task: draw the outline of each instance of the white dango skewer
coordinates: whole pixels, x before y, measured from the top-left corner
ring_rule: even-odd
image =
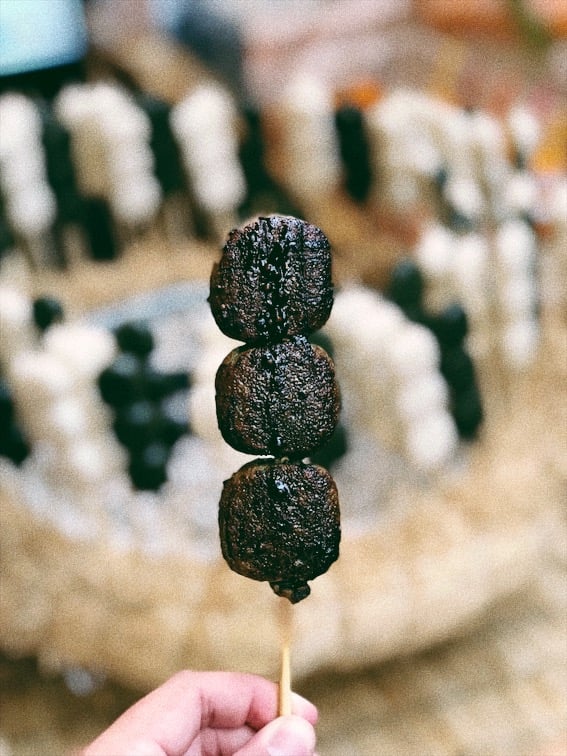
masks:
[[[447,180],[443,189],[444,197],[457,212],[474,222],[478,222],[483,216],[486,210],[486,204],[481,187],[477,164],[474,128],[470,115],[460,108],[453,107],[445,103],[436,102],[431,108],[430,130],[442,157],[443,164],[447,172]]]
[[[455,236],[452,263],[452,272],[455,296],[456,301],[460,302],[466,311],[469,327],[469,333],[467,337],[467,345],[475,359],[481,360],[489,357],[490,349],[490,291],[488,270],[490,254],[488,242],[484,236],[477,232]]]
[[[97,118],[91,95],[91,87],[83,84],[69,84],[60,91],[53,104],[53,115],[68,132],[70,136],[70,150],[76,184],[79,195],[89,200],[103,200],[107,193],[109,182],[103,147],[98,133]],[[88,255],[89,242],[88,233],[77,223],[66,227],[64,234],[66,243],[68,261],[72,266]]]
[[[8,373],[23,426],[32,443],[32,459],[37,448],[41,458],[41,474],[46,484],[61,494],[61,500],[69,501],[78,513],[84,505],[90,509],[89,519],[95,518],[97,527],[104,529],[107,525],[103,508],[96,505],[108,481],[116,476],[126,478],[125,457],[110,429],[110,417],[96,389],[94,380],[102,368],[110,362],[115,352],[114,341],[110,333],[90,326],[76,323],[51,326],[45,334],[40,347],[19,353],[11,360]],[[53,517],[69,517],[66,513],[54,507]]]
[[[456,174],[451,174],[446,183],[444,189],[444,196],[455,210],[465,217],[470,219],[475,222],[479,222],[486,210],[486,204],[481,190],[477,182],[469,175],[465,176]]]
[[[172,109],[170,116],[171,127],[180,148],[185,170],[189,178],[195,200],[211,221],[216,234],[224,236],[227,230],[235,225],[235,219],[238,207],[245,198],[246,186],[238,155],[237,113],[233,98],[220,84],[201,84]]]
[[[93,433],[89,428],[90,432],[66,446],[64,450],[60,449],[52,473],[57,481],[78,494],[87,494],[95,499],[96,493],[93,489],[123,472],[126,462],[125,455],[108,432]]]
[[[153,172],[154,158],[150,147],[151,125],[148,116],[134,102],[127,93],[116,87],[100,86],[95,91],[97,103],[100,113],[99,127],[106,155],[109,183],[109,200],[112,211],[119,224],[123,226],[128,233],[147,229],[155,219],[159,209],[162,197],[159,183]]]
[[[57,440],[58,444],[66,446],[87,433],[91,425],[92,420],[88,416],[83,403],[75,394],[56,401],[49,408],[45,414],[45,423],[51,430],[53,438]]]
[[[13,385],[15,398],[23,417],[28,419],[32,425],[38,407],[44,408],[48,404],[67,395],[73,387],[73,378],[70,372],[60,360],[40,349],[31,349],[17,354],[11,361],[8,367],[8,375]]]
[[[452,417],[446,410],[436,408],[413,422],[407,436],[407,454],[417,469],[424,473],[440,473],[443,469],[454,456],[458,443],[458,434]]]
[[[75,488],[88,486],[107,478],[120,471],[125,466],[125,457],[110,429],[110,415],[96,389],[95,382],[101,371],[111,363],[116,353],[115,341],[109,331],[85,324],[72,323],[52,326],[44,336],[43,348],[47,354],[60,361],[73,377],[73,385],[63,401],[53,403],[49,409],[51,419],[59,422],[47,426],[50,439],[54,440],[55,429],[60,432],[59,441],[63,440],[60,469],[67,472]],[[67,439],[61,431],[70,430],[71,434]],[[75,437],[72,432],[78,429],[82,431]],[[89,449],[97,454],[87,453]]]
[[[472,135],[470,120],[467,113],[461,109],[436,99],[429,99],[427,108],[429,129],[443,160],[449,171],[461,176],[472,175],[471,167],[473,160]]]
[[[338,293],[327,328],[335,347],[335,360],[345,395],[361,397],[358,402],[350,402],[345,408],[346,423],[367,430],[387,446],[403,453],[415,469],[428,474],[436,474],[450,461],[456,449],[458,440],[455,425],[448,411],[448,388],[439,371],[439,348],[433,335],[426,329],[407,320],[400,309],[377,294],[358,287]],[[370,407],[379,407],[381,412],[373,412]],[[372,323],[372,329],[365,328],[364,323]],[[365,334],[362,344],[361,333]]]
[[[430,115],[429,100],[418,93],[401,90],[394,92],[370,109],[367,114],[367,120],[375,171],[380,177],[379,194],[388,198],[389,203],[398,210],[406,211],[408,206],[417,202],[442,164],[442,157],[429,128]]]
[[[475,175],[471,169],[473,164],[473,144],[470,120],[467,113],[463,110],[445,103],[437,102],[431,113],[430,129],[437,145],[450,172],[460,176]]]
[[[533,215],[538,202],[539,194],[536,180],[532,172],[528,170],[528,164],[540,141],[541,135],[541,127],[539,121],[531,110],[525,104],[519,103],[510,109],[506,118],[506,124],[508,136],[515,151],[518,164],[516,170],[512,170],[503,191],[504,207],[508,212],[519,214]]]
[[[36,336],[36,331],[33,319],[32,305],[28,297],[12,286],[0,285],[0,328],[1,332],[0,345],[0,363],[5,371],[8,372],[10,362],[18,353],[31,348],[35,342]]]
[[[411,172],[406,160],[407,152],[405,148],[407,141],[408,107],[402,93],[397,93],[376,104],[367,112],[367,121],[374,173],[380,176],[380,186],[376,188],[381,197],[387,197],[389,204],[395,209],[405,209],[416,201],[419,194],[419,186]]]
[[[558,179],[551,190],[547,205],[548,216],[546,219],[554,225],[554,233],[546,245],[544,258],[546,281],[546,293],[550,305],[557,308],[558,312],[567,312],[567,287],[565,283],[567,279],[567,177],[563,176]]]
[[[476,161],[477,177],[478,183],[484,187],[487,201],[487,208],[490,212],[491,217],[498,222],[505,216],[507,210],[503,202],[504,190],[510,175],[510,166],[506,153],[507,148],[504,130],[500,122],[494,117],[483,111],[475,111],[470,115]]]
[[[37,444],[42,444],[49,450],[55,446],[50,438],[50,427],[46,421],[52,406],[68,397],[73,390],[73,378],[69,370],[61,361],[45,352],[41,347],[18,353],[10,362],[8,376],[23,430],[32,443],[32,449]]]
[[[62,89],[54,103],[54,109],[56,116],[71,134],[71,150],[79,188],[82,194],[88,197],[104,197],[107,191],[108,185],[107,167],[102,146],[98,132],[97,123],[96,104],[92,96],[92,87],[87,85],[73,84]]]
[[[495,247],[498,276],[498,303],[502,325],[501,347],[503,358],[508,367],[516,370],[524,368],[532,362],[536,354],[539,330],[536,314],[537,308],[537,290],[535,284],[536,237],[533,231],[527,223],[519,219],[512,219],[500,225],[495,237]]]
[[[517,103],[510,108],[506,118],[506,122],[511,139],[518,153],[525,159],[529,159],[539,145],[542,131],[541,124],[532,109],[524,103]]]
[[[429,330],[420,325],[404,321],[397,331],[395,340],[387,344],[387,356],[390,368],[396,377],[401,380],[410,382],[416,379],[424,373],[433,371],[439,364],[440,355],[439,347],[435,338]]]
[[[111,363],[116,353],[115,341],[110,332],[104,329],[80,323],[66,323],[50,326],[43,338],[43,346],[46,352],[60,360],[73,374],[75,378],[73,390],[62,400],[51,405],[48,426],[58,431],[63,438],[67,432],[69,436],[81,429],[86,433],[100,433],[110,426],[110,413],[100,397],[95,382],[100,373]]]
[[[44,347],[49,353],[57,356],[74,371],[76,375],[87,381],[93,381],[106,366],[110,364],[116,353],[115,341],[110,332],[104,329],[78,322],[52,325],[45,334],[43,338]]]
[[[292,194],[307,205],[313,202],[313,197],[320,195],[323,189],[330,192],[337,187],[340,180],[340,168],[338,140],[335,128],[332,94],[329,88],[318,78],[304,73],[294,76],[285,89],[280,100],[279,113],[282,125],[282,153],[285,157],[284,180]]]
[[[506,210],[514,214],[522,214],[531,215],[537,203],[538,197],[538,190],[537,183],[533,175],[527,171],[523,170],[517,170],[510,174],[509,178],[502,190],[503,205]]]
[[[436,312],[451,304],[454,299],[453,268],[455,237],[451,231],[439,223],[433,222],[425,226],[414,250],[416,260],[423,274],[425,286],[424,297],[424,306],[428,311]]]
[[[51,264],[53,257],[53,242],[51,235],[56,216],[56,200],[47,180],[45,154],[42,142],[42,125],[39,110],[32,100],[21,94],[9,93],[0,97],[0,189],[6,200],[6,214],[9,224],[28,256],[30,264],[36,269]]]
[[[504,217],[508,205],[502,201],[503,191],[510,176],[510,167],[507,160],[505,133],[500,123],[494,118],[482,112],[470,113],[422,94],[403,90],[393,92],[368,111],[367,119],[372,145],[376,171],[381,177],[381,190],[395,207],[406,210],[409,204],[418,202],[428,190],[437,171],[442,168],[447,174],[442,193],[451,208],[474,223],[480,223],[489,211],[499,220]]]
[[[440,171],[444,169],[444,159],[434,139],[430,125],[431,114],[427,103],[418,102],[414,116],[413,130],[409,131],[405,148],[410,167],[419,182],[420,199],[427,196],[436,205],[439,197],[431,195],[433,184]]]
[[[153,171],[153,155],[150,147],[151,125],[147,116],[126,91],[114,84],[100,82],[92,85],[71,85],[61,92],[55,105],[57,115],[72,134],[72,148],[80,189],[86,197],[106,199],[123,243],[129,242],[132,236],[148,229],[154,221],[161,203],[161,189]]]
[[[471,120],[464,111],[420,93],[397,89],[367,111],[367,120],[375,171],[380,177],[380,191],[395,208],[406,211],[409,204],[418,202],[429,189],[437,172],[442,168],[447,171],[447,180],[443,189],[445,198],[455,210],[474,221],[481,217],[485,209],[485,202],[475,170],[474,137]]]
[[[393,338],[403,319],[400,309],[369,290],[359,286],[353,286],[337,294],[330,318],[326,326],[335,348],[335,360],[343,389],[344,403],[343,412],[347,425],[358,426],[367,431],[379,434],[380,439],[394,447],[398,441],[398,433],[392,403],[388,400],[389,388],[389,375],[384,358],[384,353],[387,341]],[[380,423],[376,426],[374,413],[368,411],[369,402],[374,406],[381,406]],[[353,344],[360,344],[360,349],[355,350],[355,359],[351,359],[350,351]],[[372,329],[363,328],[362,323],[372,323]],[[365,334],[364,344],[360,343],[363,330]],[[343,354],[349,357],[343,360]]]
[[[404,453],[414,467],[427,474],[437,474],[449,462],[455,452],[458,440],[456,429],[448,410],[448,388],[439,371],[440,354],[436,340],[428,329],[405,321],[398,330],[394,339],[388,341],[386,355],[391,371],[390,400],[395,406],[401,441]]]
[[[452,458],[458,443],[458,436],[455,425],[448,411],[448,390],[439,372],[440,353],[437,341],[429,330],[421,325],[406,323],[399,331],[395,340],[389,342],[386,355],[392,372],[398,411],[402,423],[405,451],[412,463],[422,472],[437,472]]]
[[[397,396],[397,409],[400,416],[406,423],[418,422],[421,417],[434,411],[448,408],[449,393],[447,383],[438,371],[425,371],[411,382],[407,382],[401,386]]]

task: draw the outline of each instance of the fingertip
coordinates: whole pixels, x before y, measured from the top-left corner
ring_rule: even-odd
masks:
[[[297,693],[293,692],[291,697],[292,701],[292,713],[306,719],[312,725],[316,725],[318,718],[318,711],[316,706],[307,699]]]
[[[266,751],[267,756],[302,756],[313,756],[316,743],[316,735],[312,724],[302,717],[295,715],[290,715],[276,719],[266,727],[271,727],[268,737]]]
[[[268,724],[257,733],[235,756],[313,756],[316,742],[315,731],[312,724],[303,717],[294,714],[286,716],[279,717]]]

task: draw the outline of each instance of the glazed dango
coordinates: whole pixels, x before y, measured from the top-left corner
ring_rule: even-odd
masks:
[[[247,463],[224,483],[218,514],[222,554],[232,570],[251,579],[268,582],[276,594],[296,603],[309,595],[308,581],[324,573],[339,556],[340,520],[337,488],[326,468],[306,462],[303,458],[321,448],[332,437],[338,422],[340,400],[333,362],[323,347],[309,343],[308,336],[327,322],[333,302],[330,245],[324,234],[315,226],[289,216],[266,216],[230,233],[220,261],[212,270],[209,302],[218,327],[227,335],[246,343],[229,354],[218,369],[215,383],[217,422],[225,441],[241,452],[270,456]]]

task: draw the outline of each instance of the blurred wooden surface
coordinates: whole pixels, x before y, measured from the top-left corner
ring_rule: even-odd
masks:
[[[409,656],[347,674],[321,674],[302,681],[296,690],[315,702],[319,708],[318,751],[322,756],[501,756],[564,756],[567,752],[567,648],[565,642],[565,618],[567,614],[567,553],[559,537],[556,549],[551,551],[530,589],[496,605],[483,621],[463,632],[462,636],[418,655]],[[33,659],[13,660],[0,656],[0,693],[1,697],[0,752],[3,756],[61,756],[90,741],[141,694],[108,682],[82,698],[71,693],[60,676],[41,676]]]

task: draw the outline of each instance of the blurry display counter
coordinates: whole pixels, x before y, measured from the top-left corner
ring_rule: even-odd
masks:
[[[566,346],[563,323],[545,313],[539,358],[503,392],[501,386],[488,392],[487,419],[480,440],[464,446],[453,464],[437,476],[394,475],[386,492],[376,490],[375,510],[357,511],[357,497],[372,496],[375,472],[360,464],[352,475],[342,470],[343,539],[340,560],[313,584],[312,596],[295,608],[294,675],[300,678],[318,671],[347,672],[428,647],[459,633],[501,599],[525,589],[535,579],[562,526],[561,495],[567,469],[565,427],[558,418],[566,412]],[[274,675],[277,666],[279,605],[265,585],[234,576],[216,552],[216,536],[211,534],[206,559],[196,558],[190,542],[186,552],[161,553],[157,534],[154,553],[131,544],[123,549],[103,532],[71,539],[18,499],[18,471],[3,470],[0,540],[2,556],[2,618],[0,644],[9,655],[37,655],[42,668],[54,671],[77,666],[105,674],[123,683],[146,690],[182,667],[239,669]],[[39,279],[43,289],[63,296],[72,308],[121,302],[129,290],[147,291],[176,279],[196,278],[199,303],[191,305],[200,313],[205,304],[204,276],[213,258],[210,248],[149,253],[132,247],[120,261],[101,265],[94,277],[89,266]],[[221,479],[207,481],[210,488],[220,490]]]
[[[430,701],[448,680],[430,680],[427,652],[433,645],[456,639],[508,606],[519,604],[545,583],[550,556],[561,551],[560,534],[565,530],[562,495],[567,477],[567,339],[564,313],[565,292],[555,276],[555,298],[543,292],[537,357],[517,371],[508,369],[494,351],[485,354],[479,370],[486,419],[477,440],[461,443],[449,464],[427,473],[413,469],[400,450],[399,439],[389,448],[377,431],[351,427],[351,447],[339,462],[337,476],[344,521],[340,560],[312,585],[312,595],[294,609],[293,674],[299,685],[311,686],[316,701],[332,707],[324,684],[339,672],[350,686],[361,687],[366,670],[408,654],[422,653],[415,673],[428,689]],[[200,452],[191,457],[198,479],[176,510],[162,505],[159,494],[136,497],[129,491],[128,509],[121,519],[121,497],[97,514],[98,498],[77,500],[68,513],[68,529],[55,526],[54,511],[65,521],[65,499],[35,503],[29,477],[23,499],[19,468],[3,461],[0,475],[0,648],[10,657],[36,656],[41,671],[63,673],[80,669],[144,691],[182,668],[237,669],[275,677],[279,660],[280,605],[267,586],[233,575],[219,555],[215,508],[223,477],[235,469],[234,458],[222,458],[214,420],[201,421]],[[172,340],[195,342],[192,368],[209,368],[199,341],[206,305],[206,279],[218,254],[218,243],[163,240],[151,227],[111,262],[73,261],[66,270],[36,270],[32,276],[10,273],[30,297],[48,294],[60,298],[72,319],[91,323],[118,311],[126,319],[131,298],[167,296],[168,286],[177,291],[187,310],[181,313],[184,331],[176,332]],[[335,276],[341,290],[362,281],[385,290],[394,264],[414,248],[428,213],[410,203],[411,214],[371,200],[365,205],[346,200],[336,173],[327,193],[295,194],[302,177],[290,175],[289,162],[276,153],[274,167],[308,220],[321,226],[335,247]],[[180,102],[188,90],[187,68],[170,46],[152,39],[125,47],[112,62],[146,90],[171,104]],[[456,754],[460,743],[449,732],[458,728],[459,712],[450,711],[445,729],[449,745],[434,747],[433,728],[412,720],[416,733],[427,734],[432,752]],[[405,725],[392,719],[389,739],[359,741],[361,753],[423,753],[423,749],[399,751],[393,729]],[[337,369],[373,339],[372,323],[362,324],[350,346],[338,346]],[[406,695],[415,681],[407,666],[389,687],[387,666],[382,701]],[[79,502],[98,528],[78,530],[73,538],[73,508]],[[534,726],[530,738],[555,736],[560,707],[553,698],[548,731]],[[336,731],[327,736],[325,753],[347,753],[355,737],[347,744]],[[144,532],[143,544],[130,535],[121,541],[118,525],[129,525],[128,517]],[[184,536],[188,509],[200,530],[199,544]],[[560,253],[563,224],[548,256],[556,259],[556,271],[566,264]],[[368,414],[391,416],[394,397],[384,407],[368,406]],[[213,225],[220,238],[228,229],[221,213]],[[267,136],[278,121],[267,110]],[[500,648],[495,625],[489,642]],[[553,673],[546,689],[555,695]],[[523,711],[531,691],[523,690]],[[199,70],[190,86],[203,80]],[[494,340],[500,321],[489,332]],[[348,724],[339,717],[336,721],[348,731]]]
[[[425,651],[347,673],[318,673],[296,682],[295,689],[317,703],[319,718],[317,729],[319,752],[328,756],[356,753],[362,756],[388,755],[421,756],[424,752],[452,756],[461,753],[528,753],[540,756],[559,756],[563,753],[562,738],[567,711],[564,693],[565,659],[564,628],[565,604],[565,555],[560,548],[549,551],[529,587],[495,604],[488,615],[481,616],[459,636]],[[43,675],[31,659],[10,660],[0,657],[0,672],[4,695],[2,703],[2,745],[14,756],[40,752],[68,753],[90,741],[139,697],[139,693],[76,669],[66,670],[63,676]],[[30,728],[29,711],[33,711],[34,726]]]
[[[30,279],[28,274],[22,274],[27,287],[31,287],[32,296],[40,296],[47,293],[60,299],[71,314],[82,315],[97,308],[121,302],[134,294],[148,293],[181,281],[206,279],[217,253],[210,244],[188,240],[173,244],[167,243],[153,233],[129,245],[116,260],[105,262],[84,260],[64,270],[46,269],[34,272]]]
[[[537,458],[546,455],[541,443],[542,426],[526,434],[534,419],[524,406],[511,408],[516,421],[493,435],[473,457],[470,471],[446,491],[407,491],[400,504],[404,511],[380,515],[374,527],[362,535],[344,533],[340,562],[314,584],[311,598],[295,610],[296,632],[293,654],[293,669],[298,678],[319,670],[347,671],[360,668],[446,640],[486,612],[501,598],[522,589],[537,576],[544,556],[563,527],[559,484]],[[41,666],[53,672],[76,666],[108,674],[111,678],[144,690],[182,668],[227,668],[276,675],[278,647],[278,605],[265,586],[245,581],[231,573],[221,559],[207,565],[181,555],[150,558],[146,553],[111,551],[103,540],[76,542],[41,522],[2,491],[2,647],[12,655],[38,654]]]

